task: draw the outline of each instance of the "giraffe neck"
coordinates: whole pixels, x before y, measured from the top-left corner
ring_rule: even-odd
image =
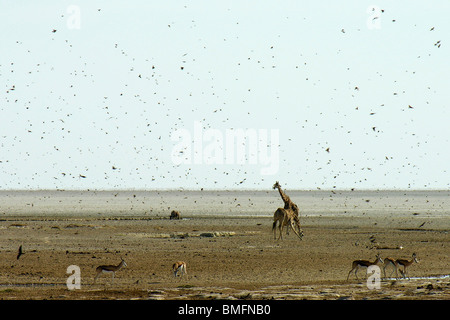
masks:
[[[278,186],[278,190],[282,199],[283,200],[285,204],[289,204],[290,203],[290,199],[282,190],[280,186]]]

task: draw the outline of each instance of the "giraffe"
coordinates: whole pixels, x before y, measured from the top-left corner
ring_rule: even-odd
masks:
[[[301,230],[299,220],[294,211],[290,209],[278,208],[274,214],[274,220],[272,229],[274,234],[274,239],[276,239],[276,227],[278,222],[279,235],[278,240],[282,238],[282,232],[284,227],[287,226],[287,227],[291,226],[295,234],[302,240],[303,235],[303,231]]]
[[[281,188],[281,186],[277,180],[276,183],[273,185],[273,189],[278,189],[279,192],[282,199],[285,204],[284,209],[289,209],[293,210],[296,215],[298,216],[299,212],[298,206],[293,202],[291,201],[289,196],[285,194]]]
[[[278,189],[279,192],[282,199],[285,204],[283,209],[291,211],[294,215],[296,223],[298,223],[298,228],[300,231],[299,214],[299,209],[297,205],[293,202],[291,201],[289,196],[285,194],[283,190],[282,191],[281,186],[278,181],[273,185],[273,189]],[[287,224],[287,234],[289,234],[289,224]]]

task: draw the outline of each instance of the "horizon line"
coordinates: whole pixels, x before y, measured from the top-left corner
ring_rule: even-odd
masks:
[[[239,189],[231,188],[232,189],[220,188],[202,188],[198,189],[184,188],[171,188],[149,189],[137,189],[133,188],[113,189],[108,188],[100,189],[93,189],[89,188],[85,189],[78,189],[74,188],[62,189],[61,188],[49,189],[45,188],[41,189],[4,189],[0,188],[0,192],[13,191],[11,192],[38,191],[83,191],[87,192],[94,191],[102,191],[113,192],[128,191],[147,192],[166,191],[170,192],[183,191],[187,191],[191,192],[194,191],[199,192],[206,191],[204,192],[215,191],[239,191],[243,192],[248,191],[270,191],[274,188],[263,189],[259,188]],[[355,188],[345,189],[337,189],[319,188],[311,189],[307,188],[303,189],[297,189],[283,188],[290,191],[316,191],[339,192],[346,191],[344,192],[371,191],[450,191],[450,189],[440,188],[410,188],[406,189],[402,188],[363,188],[359,189]]]

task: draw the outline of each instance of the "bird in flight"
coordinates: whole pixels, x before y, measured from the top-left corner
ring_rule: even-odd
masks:
[[[24,254],[23,252],[22,245],[20,245],[17,256],[17,261],[20,257],[20,256]]]

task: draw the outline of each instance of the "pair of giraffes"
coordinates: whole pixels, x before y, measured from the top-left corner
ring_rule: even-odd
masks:
[[[284,208],[279,208],[275,211],[274,216],[274,220],[273,224],[272,229],[274,233],[274,239],[276,239],[276,228],[278,222],[279,235],[278,239],[282,238],[282,232],[285,226],[287,229],[287,235],[289,231],[290,226],[294,232],[301,240],[303,236],[303,232],[301,229],[299,219],[299,209],[297,205],[291,201],[289,197],[283,191],[278,181],[273,185],[273,189],[278,189],[281,197],[285,205]]]

